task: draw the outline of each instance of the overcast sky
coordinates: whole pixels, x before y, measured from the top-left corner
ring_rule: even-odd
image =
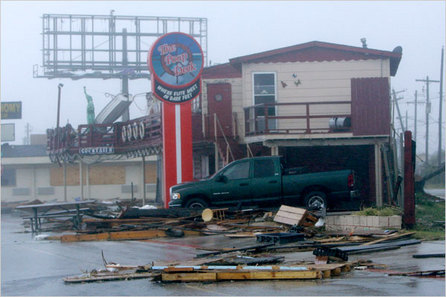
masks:
[[[111,100],[103,94],[107,93],[118,94],[121,88],[119,80],[98,80],[86,79],[78,81],[67,79],[53,79],[33,78],[33,64],[41,65],[42,29],[42,14],[89,14],[108,15],[112,9],[115,15],[195,17],[208,18],[208,59],[214,63],[225,63],[231,58],[316,40],[353,46],[361,46],[360,38],[366,37],[369,48],[392,51],[396,46],[403,46],[403,56],[397,74],[392,80],[392,86],[396,91],[407,90],[401,94],[406,99],[400,101],[403,117],[409,108],[409,128],[413,129],[413,106],[405,103],[413,100],[415,90],[422,94],[423,84],[414,80],[427,78],[440,80],[440,63],[441,49],[445,42],[445,1],[175,1],[2,1],[1,2],[1,101],[23,101],[22,120],[3,120],[2,123],[16,123],[16,144],[22,144],[27,122],[31,125],[32,133],[42,133],[56,125],[57,85],[63,82],[61,112],[61,125],[69,122],[75,127],[86,122],[86,101],[81,88],[85,85],[94,99],[96,114]],[[432,102],[431,124],[433,123],[431,144],[436,150],[438,137],[439,83],[432,83],[430,91]],[[147,80],[130,81],[130,93],[134,94],[151,91]],[[131,117],[139,117],[145,108],[144,97],[137,97],[131,112]],[[419,105],[418,141],[423,141],[425,126],[422,121],[425,106]],[[424,145],[418,145],[419,150],[424,150]]]

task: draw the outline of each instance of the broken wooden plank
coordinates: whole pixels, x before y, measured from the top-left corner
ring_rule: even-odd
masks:
[[[212,256],[217,255],[225,253],[228,253],[236,251],[240,251],[257,250],[262,250],[266,248],[274,245],[274,243],[271,243],[267,244],[257,245],[239,248],[235,248],[222,251],[211,252],[199,254],[196,255],[196,259],[197,258]]]
[[[416,254],[411,257],[415,258],[445,258],[445,253],[435,253],[431,254]]]
[[[407,232],[409,233],[397,234],[389,235],[389,236],[376,240],[367,242],[361,245],[370,245],[380,243],[382,242],[391,240],[401,238],[410,236],[416,233],[414,232]]]
[[[159,230],[145,230],[143,231],[129,231],[113,232],[109,232],[93,234],[66,234],[61,236],[61,242],[68,242],[91,241],[117,240],[138,240],[154,238],[159,237],[167,237],[165,231]]]
[[[180,282],[213,281],[249,280],[281,280],[288,279],[286,280],[295,279],[318,279],[322,278],[322,273],[319,271],[313,270],[315,271],[225,271],[184,273],[162,273],[162,282]]]
[[[82,283],[89,282],[106,281],[125,280],[134,279],[149,278],[153,276],[153,272],[143,272],[139,273],[119,273],[100,275],[102,274],[95,275],[77,276],[71,277],[67,277],[63,279],[65,283]]]
[[[205,282],[206,281],[217,281],[217,273],[213,272],[201,273],[203,272],[197,272],[193,273],[162,273],[161,276],[161,281],[164,282],[184,282],[201,281]]]
[[[431,270],[423,271],[403,272],[396,272],[388,273],[389,276],[408,276],[427,277],[443,277],[444,279],[445,274],[445,270],[443,269],[441,270]]]

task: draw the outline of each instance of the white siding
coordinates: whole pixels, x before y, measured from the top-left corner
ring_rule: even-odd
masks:
[[[366,77],[390,77],[390,65],[388,59],[384,60],[377,60],[339,61],[280,63],[269,63],[245,64],[242,69],[243,79],[243,107],[253,106],[253,97],[252,74],[256,72],[274,72],[277,76],[277,103],[297,103],[343,101],[351,101],[351,79]],[[310,128],[321,128],[329,130],[329,118],[339,115],[351,113],[350,104],[332,105],[325,104],[323,105],[310,105],[310,115],[328,114],[328,118],[310,120]],[[276,116],[306,115],[306,106],[295,106],[279,106],[276,110]],[[284,129],[306,128],[306,120],[279,120],[277,128]]]

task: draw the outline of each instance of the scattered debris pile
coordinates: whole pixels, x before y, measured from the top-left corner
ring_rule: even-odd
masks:
[[[361,254],[399,248],[402,246],[420,243],[420,240],[408,239],[414,232],[405,233],[394,231],[346,232],[328,233],[314,226],[320,216],[304,209],[283,206],[277,211],[261,209],[237,210],[224,208],[199,210],[181,209],[170,210],[158,209],[128,209],[115,219],[102,219],[96,218],[84,219],[84,228],[81,232],[61,236],[60,241],[142,239],[158,237],[181,237],[191,235],[209,235],[212,242],[227,237],[230,243],[232,238],[243,239],[243,245],[238,239],[237,246],[227,247],[215,244],[211,247],[202,246],[205,251],[196,253],[195,258],[185,261],[167,262],[157,262],[135,266],[104,262],[105,269],[93,270],[80,276],[68,277],[63,280],[67,283],[74,283],[141,278],[151,278],[155,281],[164,282],[208,282],[246,280],[322,279],[337,276],[355,269],[385,268],[387,266],[363,260],[349,262],[348,255]],[[278,253],[310,251],[315,256],[314,261],[285,261],[285,257]]]

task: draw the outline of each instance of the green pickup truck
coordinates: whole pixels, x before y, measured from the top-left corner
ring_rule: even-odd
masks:
[[[292,205],[302,205],[309,209],[328,208],[339,200],[356,200],[360,196],[357,187],[355,173],[351,170],[342,170],[310,173],[303,167],[286,169],[283,165],[281,157],[277,156],[267,156],[242,159],[232,162],[210,177],[204,180],[176,185],[170,188],[170,198],[169,207],[199,208],[225,206],[266,205],[280,206],[281,204]]]

